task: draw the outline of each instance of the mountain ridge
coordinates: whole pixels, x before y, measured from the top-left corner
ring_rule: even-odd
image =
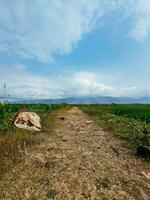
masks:
[[[59,104],[63,103],[70,104],[114,104],[112,103],[117,104],[150,104],[150,97],[120,97],[102,96],[99,96],[95,97],[71,97],[56,99],[21,99],[13,98],[7,99],[7,102],[12,103],[24,103],[31,104],[29,103],[38,104],[38,103],[45,104]],[[4,99],[0,98],[0,102],[3,102],[3,100]]]

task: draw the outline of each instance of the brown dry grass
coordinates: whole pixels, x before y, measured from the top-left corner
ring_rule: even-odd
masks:
[[[70,110],[60,111],[51,115],[45,115],[45,130],[44,141],[40,144],[35,145],[27,149],[23,161],[19,163],[2,177],[0,184],[0,199],[23,200],[45,200],[49,199],[66,200],[82,200],[87,199],[92,200],[116,200],[137,200],[148,199],[150,185],[147,179],[142,175],[141,171],[149,172],[149,164],[137,159],[132,151],[126,147],[127,143],[122,141],[108,133],[103,131],[95,122],[91,123],[86,123],[90,118],[77,108],[71,108]],[[112,145],[120,151],[118,156],[112,149]],[[65,117],[64,121],[62,117]]]
[[[41,133],[31,132],[26,130],[20,129],[15,128],[13,125],[9,127],[9,129],[4,132],[4,130],[0,135],[0,176],[7,172],[9,170],[15,165],[21,161],[23,160],[24,156],[23,156],[26,152],[27,148],[40,144],[41,142],[45,140],[45,134],[46,132],[51,130],[53,125],[53,120],[55,119],[52,119],[53,114],[51,115],[48,113],[41,113],[40,116],[42,120],[43,131]],[[51,123],[49,123],[49,117],[50,119]]]

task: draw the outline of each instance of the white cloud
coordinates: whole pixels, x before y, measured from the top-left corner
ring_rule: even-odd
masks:
[[[22,65],[19,64],[14,66],[8,67],[9,66],[4,66],[0,68],[1,80],[1,84],[6,81],[7,83],[7,94],[11,96],[10,97],[29,98],[48,98],[52,97],[55,98],[59,98],[60,93],[57,82],[44,77],[27,72],[25,66],[23,69]],[[0,89],[0,93],[2,96],[2,86]],[[19,70],[18,71],[18,66],[21,69]]]
[[[66,0],[60,1],[62,0],[34,0],[30,1],[22,0],[14,0],[12,5],[12,0],[0,0],[0,51],[9,54],[28,59],[34,59],[46,62],[52,62],[55,53],[62,54],[67,54],[75,47],[85,34],[91,31],[101,23],[101,19],[111,10],[121,11],[123,16],[131,18],[129,19],[133,26],[130,31],[130,36],[137,40],[141,40],[147,38],[150,34],[150,1],[148,0],[99,0],[78,0],[74,1]]]
[[[92,72],[78,72],[74,74],[73,77],[71,77],[74,87],[75,92],[76,90],[76,95],[81,96],[90,96],[107,95],[112,95],[112,94],[114,91],[115,90],[114,87],[108,86],[102,83],[102,82],[99,77],[99,76]]]
[[[0,91],[0,96],[4,95],[3,94],[2,85],[3,82],[7,81],[7,94],[12,98],[35,99],[58,98],[70,97],[85,96],[138,96],[146,94],[146,95],[150,95],[150,91],[146,90],[142,90],[134,86],[115,86],[107,84],[107,76],[105,80],[101,77],[105,76],[99,73],[85,71],[73,72],[68,74],[67,72],[61,75],[56,76],[45,77],[33,74],[26,71],[26,67],[22,68],[18,70],[19,65],[11,67],[6,66],[0,68],[1,79],[0,86],[1,84]]]
[[[147,38],[148,38],[148,37],[150,34],[150,16],[145,16],[147,17],[143,17],[137,21],[139,22],[136,23],[136,25],[132,31],[130,32],[130,36],[139,41],[141,41]]]
[[[0,9],[1,13],[0,18],[0,51],[3,52],[23,57],[24,58],[33,58],[41,61],[48,62],[53,60],[53,53],[65,54],[70,52],[74,46],[76,46],[78,42],[83,36],[85,34],[93,29],[99,23],[99,19],[105,14],[106,10],[114,6],[115,0],[105,0],[107,1],[99,0],[83,0],[77,1],[63,0],[65,1],[57,0],[34,0],[30,1],[22,0],[14,0],[12,5],[12,0],[0,0]]]
[[[139,0],[134,2],[134,9],[132,9],[132,13],[134,20],[134,25],[131,31],[130,32],[130,36],[138,41],[141,41],[147,39],[150,35],[150,1],[148,0]]]
[[[7,80],[7,93],[10,97],[27,98],[59,98],[73,96],[88,96],[107,95],[111,95],[114,90],[114,88],[109,86],[107,86],[100,81],[98,76],[94,73],[90,72],[75,72],[67,76],[67,74],[55,76],[51,76],[48,78],[32,74],[26,71],[26,68],[22,68],[22,65],[19,64],[10,68],[8,67],[4,67],[0,69],[1,79],[1,84]],[[21,65],[21,70],[18,70],[18,66],[20,67]],[[1,89],[0,93],[2,96],[2,86]]]

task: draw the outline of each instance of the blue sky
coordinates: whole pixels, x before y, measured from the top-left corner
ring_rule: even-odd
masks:
[[[150,96],[150,80],[149,76],[150,72],[150,0],[71,0],[14,0],[12,5],[12,0],[0,0],[0,83],[7,82],[7,92],[11,97],[28,98],[58,98],[74,96]],[[2,94],[2,88],[1,86],[0,94]]]

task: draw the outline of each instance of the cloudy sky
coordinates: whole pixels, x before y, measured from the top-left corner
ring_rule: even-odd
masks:
[[[2,95],[2,83],[7,81],[7,94],[12,97],[27,98],[57,98],[75,96],[98,96],[102,95],[109,96],[150,96],[150,4],[150,0],[12,0],[0,0],[0,95]]]

